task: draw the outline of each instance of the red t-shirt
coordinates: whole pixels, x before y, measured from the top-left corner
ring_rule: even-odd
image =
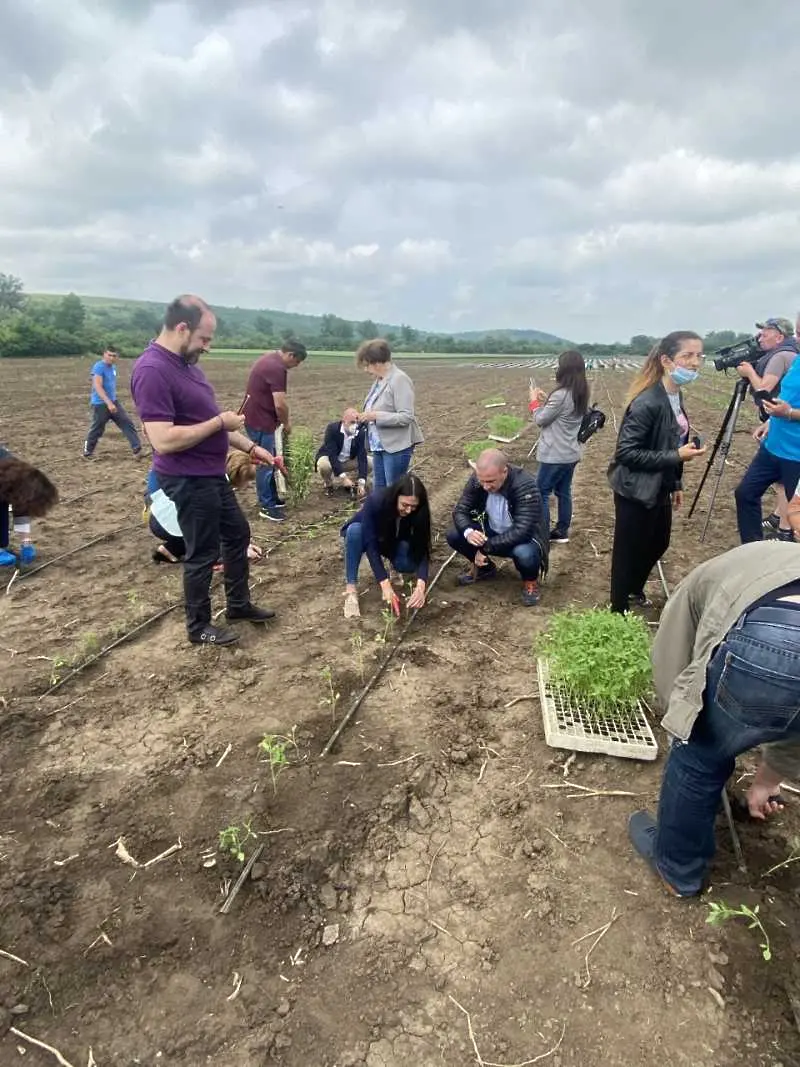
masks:
[[[287,389],[287,370],[278,351],[263,354],[252,366],[245,393],[250,395],[244,413],[247,427],[259,432],[274,433],[278,425],[278,421],[274,399],[274,393],[285,393]]]

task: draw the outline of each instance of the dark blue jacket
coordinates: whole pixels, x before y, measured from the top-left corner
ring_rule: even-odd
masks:
[[[388,574],[382,559],[394,560],[399,543],[403,541],[410,542],[410,532],[414,519],[414,515],[402,518],[398,516],[398,521],[395,526],[395,535],[391,542],[381,542],[379,519],[384,490],[379,488],[367,496],[360,510],[341,527],[341,535],[345,535],[348,528],[355,523],[361,523],[362,545],[375,577],[379,583],[388,579]],[[427,582],[429,571],[429,560],[427,556],[417,563],[416,573],[418,578]]]
[[[344,442],[344,435],[341,429],[341,422],[332,422],[327,425],[323,442],[316,456],[317,461],[323,456],[329,458],[334,476],[339,476],[342,472],[342,466],[339,458]],[[358,470],[358,478],[366,481],[368,474],[367,443],[367,425],[362,423],[350,444],[350,458],[357,460]]]

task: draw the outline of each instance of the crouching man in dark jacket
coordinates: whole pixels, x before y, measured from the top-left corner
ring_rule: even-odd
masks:
[[[455,526],[447,534],[448,544],[472,563],[471,569],[459,577],[459,584],[466,585],[494,578],[498,571],[491,557],[511,557],[523,583],[522,601],[525,606],[536,606],[540,598],[538,581],[541,574],[546,573],[548,561],[549,534],[545,526],[541,498],[535,478],[520,467],[510,466],[504,453],[494,448],[480,453],[474,471],[453,512]]]
[[[367,446],[367,425],[358,423],[358,413],[355,409],[349,408],[344,411],[342,420],[329,423],[326,428],[323,441],[316,455],[316,469],[322,478],[326,494],[332,496],[337,487],[352,491],[356,487],[359,499],[365,496],[367,480],[372,465]],[[355,473],[358,477],[355,486],[351,476]]]

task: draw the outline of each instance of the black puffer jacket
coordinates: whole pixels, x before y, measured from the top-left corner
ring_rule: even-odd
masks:
[[[541,573],[547,573],[549,561],[549,531],[545,528],[541,497],[536,480],[532,475],[520,467],[509,466],[507,479],[498,493],[506,497],[512,524],[505,532],[492,535],[482,550],[488,555],[499,550],[508,550],[517,545],[536,541],[540,549],[542,562]],[[463,534],[466,529],[477,526],[477,520],[485,513],[488,494],[473,473],[453,511],[453,519],[457,530]]]
[[[618,436],[615,453],[608,471],[609,481],[615,493],[651,508],[681,487],[683,465],[679,457],[680,429],[664,385],[658,382],[638,395],[631,403],[624,414]],[[681,396],[681,410],[686,414]]]

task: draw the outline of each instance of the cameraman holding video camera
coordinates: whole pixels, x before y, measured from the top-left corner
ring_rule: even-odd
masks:
[[[766,421],[768,414],[763,406],[764,394],[769,394],[769,399],[774,399],[778,392],[778,387],[800,351],[800,344],[794,335],[794,328],[789,319],[774,316],[756,324],[758,331],[758,343],[764,355],[754,363],[746,361],[736,367],[738,374],[749,382],[762,421]],[[792,535],[786,513],[786,499],[783,488],[778,486],[776,511],[762,522],[762,529],[770,533],[774,533],[782,540],[792,540]],[[756,440],[761,440],[765,431],[760,429],[756,435]]]
[[[800,360],[793,359],[789,368],[780,382],[778,397],[772,400],[762,399],[760,405],[769,419],[755,434],[761,445],[735,492],[739,533],[742,543],[755,542],[763,539],[761,516],[761,498],[771,484],[780,484],[790,500],[795,493],[800,479]],[[789,541],[793,538],[787,522],[787,533],[784,539]]]

